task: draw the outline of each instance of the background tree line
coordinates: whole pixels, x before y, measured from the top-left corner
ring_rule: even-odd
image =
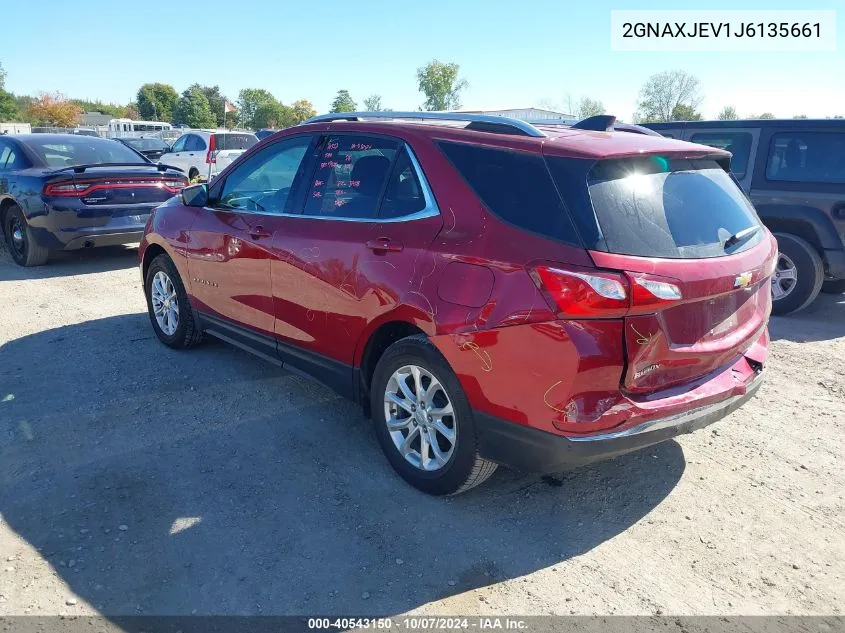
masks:
[[[13,94],[5,91],[6,74],[0,63],[0,121],[15,121],[62,127],[75,127],[82,112],[97,112],[123,118],[162,121],[193,128],[238,127],[250,129],[291,127],[316,114],[316,110],[310,101],[303,99],[285,105],[266,89],[246,88],[239,92],[237,99],[231,99],[221,92],[219,86],[192,84],[180,93],[172,86],[164,83],[145,83],[139,89],[134,100],[124,105],[68,98],[58,93],[42,93],[37,97]],[[668,70],[650,76],[640,89],[634,121],[643,123],[702,119],[699,107],[703,99],[700,80],[683,70]],[[460,77],[460,66],[454,63],[445,63],[435,59],[416,71],[418,88],[424,97],[419,109],[425,111],[455,110],[461,108],[461,94],[469,85],[465,78]],[[580,118],[607,113],[601,101],[584,96],[574,102],[567,96],[565,105],[568,112]],[[360,108],[348,89],[340,89],[329,105],[328,112],[353,112]],[[362,100],[364,111],[391,111],[383,105],[381,94],[371,94]],[[726,105],[716,117],[721,120],[733,120],[741,118],[733,105]],[[744,119],[771,119],[775,116],[770,112],[759,114],[745,114]],[[541,102],[541,108],[558,109],[553,105]],[[235,111],[226,112],[226,104],[231,104]],[[807,118],[802,113],[792,118]]]

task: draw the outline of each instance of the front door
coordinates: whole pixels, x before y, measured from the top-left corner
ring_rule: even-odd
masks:
[[[189,270],[193,294],[204,317],[211,317],[213,323],[209,328],[232,338],[247,337],[245,343],[277,359],[274,337],[274,313],[271,282],[272,245],[276,234],[281,231],[289,192],[312,137],[305,135],[285,139],[270,145],[243,162],[228,175],[224,181],[216,182],[210,191],[209,205],[198,216],[189,234]]]

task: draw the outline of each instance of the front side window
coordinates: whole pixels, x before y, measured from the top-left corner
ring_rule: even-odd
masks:
[[[176,140],[172,147],[172,152],[179,152],[186,151],[185,146],[189,135],[183,135]]]
[[[690,141],[731,152],[733,156],[731,162],[731,171],[738,178],[743,178],[746,174],[752,142],[752,134],[745,132],[729,132],[725,133],[699,133],[692,136]]]
[[[218,202],[215,206],[219,208],[243,211],[276,214],[284,213],[294,180],[311,141],[312,136],[299,136],[275,143],[258,152],[242,163],[227,176]]]
[[[316,167],[308,188],[304,214],[318,216],[352,218],[374,218],[399,145],[395,140],[376,137],[353,135],[327,136],[318,153]]]
[[[766,171],[767,180],[774,181],[828,183],[845,183],[845,133],[803,132],[788,132],[773,135],[771,142]]]

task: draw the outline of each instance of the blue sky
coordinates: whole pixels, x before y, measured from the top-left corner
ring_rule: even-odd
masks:
[[[469,85],[462,98],[464,108],[490,109],[555,105],[566,110],[568,94],[574,103],[582,95],[602,100],[606,111],[630,121],[641,85],[652,73],[680,67],[700,78],[705,98],[700,108],[707,117],[714,117],[724,104],[733,104],[741,115],[771,111],[777,116],[845,114],[845,45],[841,41],[836,52],[770,53],[702,53],[610,52],[610,9],[722,8],[727,9],[842,9],[837,15],[837,32],[845,35],[845,7],[840,0],[746,2],[709,1],[685,6],[677,3],[652,1],[472,0],[409,2],[366,0],[355,2],[287,2],[276,0],[211,0],[188,3],[118,3],[92,0],[24,2],[9,0],[1,10],[4,30],[0,61],[7,72],[7,90],[33,95],[42,90],[59,91],[69,96],[127,103],[143,82],[168,82],[181,92],[190,83],[217,84],[233,100],[242,87],[266,88],[286,104],[302,97],[313,102],[318,112],[326,111],[337,89],[346,88],[359,103],[371,93],[381,93],[385,107],[416,110],[424,100],[416,85],[415,70],[434,58],[458,63]]]

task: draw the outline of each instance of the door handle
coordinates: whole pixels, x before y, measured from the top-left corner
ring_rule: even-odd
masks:
[[[254,239],[269,238],[272,234],[259,225],[259,226],[252,227],[248,230],[248,234]]]
[[[403,250],[403,244],[399,242],[391,240],[390,238],[383,237],[374,240],[370,240],[365,243],[365,247],[377,253],[394,252],[399,252]]]

